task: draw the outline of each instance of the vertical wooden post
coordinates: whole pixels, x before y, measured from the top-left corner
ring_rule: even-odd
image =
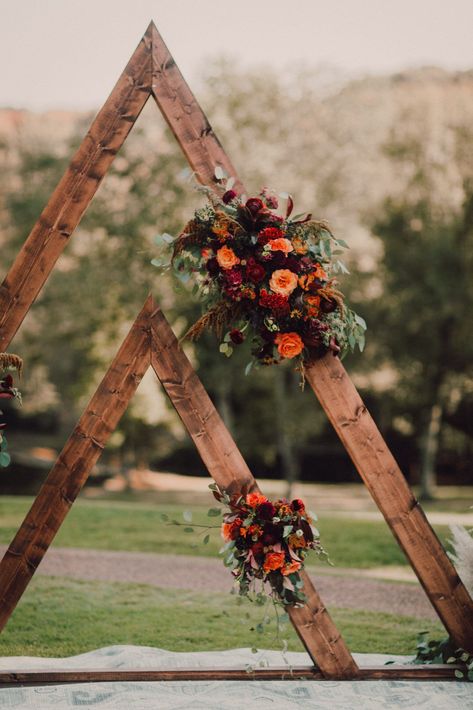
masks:
[[[0,564],[0,630],[4,627],[49,547],[102,451],[109,436],[113,432],[150,363],[149,355],[151,299],[148,299],[84,413],[70,436]]]
[[[330,354],[306,368],[306,377],[378,507],[406,555],[445,627],[458,646],[473,651],[473,602],[461,581],[381,435],[339,359]]]
[[[230,492],[251,492],[259,489],[246,463],[189,361],[180,347],[174,334],[160,309],[155,308],[152,317],[151,364],[194,442],[209,473],[220,487]],[[303,573],[304,590],[308,598],[307,604],[301,608],[289,608],[289,614],[297,632],[307,650],[326,678],[344,678],[357,676],[358,668],[341,635],[307,574]]]

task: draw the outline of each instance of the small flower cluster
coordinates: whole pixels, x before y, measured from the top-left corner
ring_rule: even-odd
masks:
[[[10,399],[17,398],[21,403],[21,394],[18,389],[14,386],[14,381],[11,374],[4,372],[8,369],[15,369],[21,372],[22,362],[18,356],[13,356],[6,353],[0,353],[0,399]],[[6,467],[10,462],[10,456],[7,450],[8,446],[4,431],[6,427],[6,423],[0,422],[0,467]],[[0,410],[0,415],[3,413]]]
[[[274,600],[283,604],[299,606],[304,603],[303,583],[300,574],[304,567],[304,561],[308,551],[313,550],[320,555],[326,554],[319,540],[319,533],[312,525],[313,519],[306,509],[303,501],[299,499],[290,501],[283,499],[272,502],[259,493],[251,493],[245,496],[229,496],[213,485],[214,496],[229,507],[229,512],[224,513],[221,533],[226,543],[222,551],[225,556],[224,564],[232,569],[240,595],[249,596],[251,592],[256,592],[255,585],[259,579],[264,590],[264,583],[269,584],[271,590],[270,595]]]
[[[241,198],[228,186],[233,182],[229,181],[221,200],[208,192],[209,204],[195,212],[194,217],[174,243],[173,265],[178,275],[193,274],[197,279],[197,290],[204,304],[205,314],[189,331],[190,337],[198,337],[204,328],[213,328],[223,339],[219,349],[228,356],[246,339],[246,328],[253,335],[252,364],[268,365],[295,358],[307,363],[329,351],[343,355],[347,350],[364,347],[365,322],[345,305],[343,296],[337,287],[336,273],[348,271],[337,257],[346,246],[343,240],[335,239],[326,223],[313,220],[311,215],[298,215],[291,219],[293,201],[288,195],[285,217],[277,213],[279,206],[278,198],[265,189],[257,197]]]

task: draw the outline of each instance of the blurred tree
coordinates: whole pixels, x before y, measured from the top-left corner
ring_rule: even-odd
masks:
[[[398,411],[413,430],[420,450],[421,498],[428,499],[435,495],[436,463],[445,412],[463,400],[473,381],[473,343],[471,337],[471,314],[473,310],[473,181],[460,173],[463,201],[457,206],[450,204],[451,193],[443,200],[438,188],[445,178],[443,166],[432,161],[428,141],[419,137],[414,138],[406,133],[394,139],[385,147],[391,158],[408,178],[400,195],[385,199],[381,212],[373,222],[373,231],[381,239],[383,248],[379,276],[383,286],[382,296],[375,301],[371,316],[378,343],[378,356],[387,358],[397,373],[395,396]]]

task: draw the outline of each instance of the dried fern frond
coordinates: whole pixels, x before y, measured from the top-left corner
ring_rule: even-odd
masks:
[[[200,243],[200,237],[195,220],[191,220],[186,225],[181,233],[177,238],[174,243],[172,259],[173,260],[188,246]]]
[[[5,353],[0,353],[0,370],[15,369],[18,373],[20,377],[22,372],[23,366],[23,362],[22,358],[15,354]]]
[[[311,220],[303,224],[305,230],[310,230],[310,232],[316,236],[320,236],[320,231],[325,231],[329,233],[332,237],[334,236],[328,223],[324,220]]]
[[[218,224],[227,231],[234,236],[238,236],[242,234],[245,234],[245,230],[239,222],[226,213],[221,210],[216,210],[215,214]]]
[[[204,330],[212,330],[220,340],[223,336],[223,331],[231,322],[239,318],[242,312],[242,308],[240,304],[231,304],[224,301],[219,301],[215,306],[205,313],[190,328],[180,340],[197,340],[201,335]]]

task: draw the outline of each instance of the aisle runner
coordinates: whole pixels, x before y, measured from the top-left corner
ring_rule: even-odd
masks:
[[[0,688],[0,708],[21,709],[105,708],[116,710],[231,710],[238,708],[284,710],[328,709],[333,710],[377,710],[394,708],[424,710],[473,710],[472,684],[452,682],[365,681],[361,682],[316,681],[187,681],[183,682],[123,682],[8,688]],[[266,651],[256,655],[247,649],[214,652],[176,653],[154,648],[127,645],[109,647],[65,659],[52,659],[25,657],[0,658],[0,670],[52,669],[167,668],[211,667],[216,668],[243,667],[264,657],[271,666],[285,665],[280,652]],[[388,660],[402,662],[406,657],[371,654],[353,654],[359,665],[381,665]],[[305,653],[289,653],[285,656],[291,665],[309,665],[310,657]]]

